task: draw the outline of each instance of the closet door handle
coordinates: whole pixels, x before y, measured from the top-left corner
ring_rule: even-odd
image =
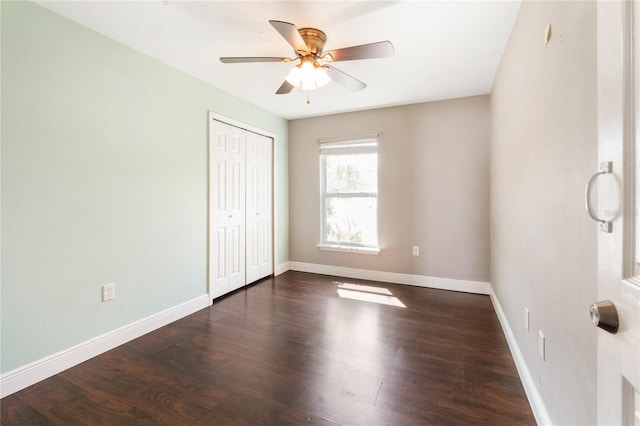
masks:
[[[600,218],[597,215],[593,210],[591,200],[591,192],[592,188],[598,177],[602,175],[611,173],[612,169],[612,162],[606,162],[600,163],[598,172],[591,177],[586,185],[585,190],[585,205],[587,212],[591,218],[595,221],[599,223],[599,229],[604,232],[608,233],[612,233],[611,226],[611,222]]]

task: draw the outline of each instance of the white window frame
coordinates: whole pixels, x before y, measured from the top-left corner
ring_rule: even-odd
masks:
[[[320,242],[317,246],[322,250],[371,254],[377,254],[381,251],[378,245],[378,240],[374,245],[358,243],[328,241],[326,231],[326,210],[327,200],[331,198],[378,198],[378,187],[375,192],[345,193],[327,193],[326,188],[327,179],[326,172],[326,159],[327,155],[346,154],[354,154],[373,153],[378,154],[377,145],[378,147],[378,138],[366,137],[368,138],[352,139],[336,141],[319,141],[320,177],[320,215],[321,219],[320,228]],[[378,229],[377,210],[376,213],[376,241],[378,238]]]

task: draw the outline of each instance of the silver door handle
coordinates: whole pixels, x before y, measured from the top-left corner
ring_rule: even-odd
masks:
[[[600,328],[613,334],[617,333],[619,325],[619,321],[617,311],[614,304],[611,301],[607,300],[605,301],[597,302],[591,305],[590,310],[590,314],[593,324]]]
[[[586,185],[585,190],[585,205],[587,212],[591,218],[595,221],[599,223],[599,227],[601,231],[609,233],[611,232],[611,222],[600,218],[597,215],[593,210],[591,200],[591,190],[593,185],[596,181],[599,176],[613,172],[612,171],[612,164],[610,161],[600,163],[598,172],[591,177]]]

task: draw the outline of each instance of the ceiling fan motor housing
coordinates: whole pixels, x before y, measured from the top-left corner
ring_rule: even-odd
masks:
[[[327,39],[326,35],[323,31],[313,28],[301,28],[297,30],[307,46],[309,52],[317,56],[321,56],[325,44]]]

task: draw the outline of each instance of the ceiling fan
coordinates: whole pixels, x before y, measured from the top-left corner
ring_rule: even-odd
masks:
[[[333,50],[323,53],[324,46],[327,39],[323,31],[313,28],[298,28],[293,24],[286,22],[274,20],[268,21],[294,49],[295,57],[221,57],[220,61],[224,63],[286,62],[301,61],[289,73],[275,94],[286,94],[291,92],[294,87],[298,87],[304,90],[312,90],[323,86],[332,80],[355,92],[365,88],[366,84],[352,76],[328,64],[333,62],[364,59],[391,57],[394,53],[394,47],[390,41],[383,41]]]

